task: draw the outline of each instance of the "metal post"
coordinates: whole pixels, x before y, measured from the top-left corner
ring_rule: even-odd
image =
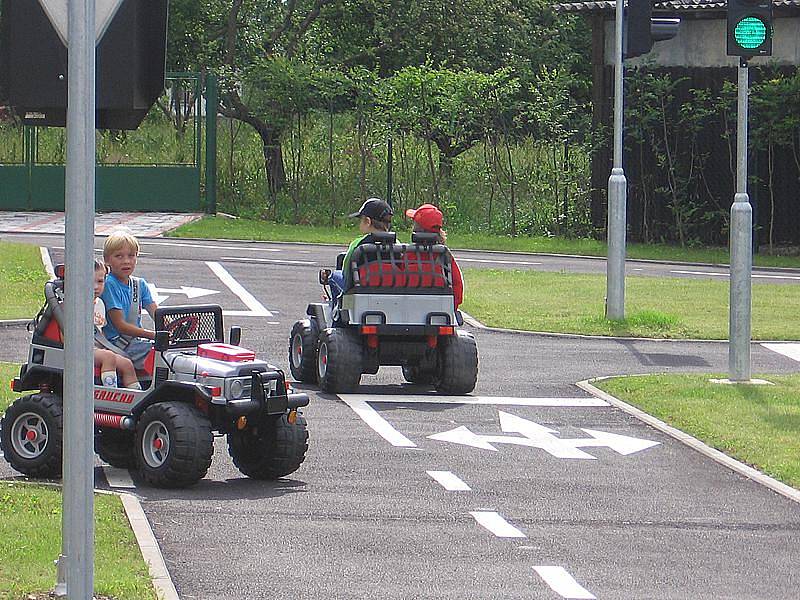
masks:
[[[624,66],[622,53],[623,37],[623,0],[616,0],[615,47],[614,128],[613,166],[608,184],[608,247],[607,272],[606,317],[614,320],[625,319],[625,265],[626,243],[626,180],[623,168],[623,86]]]
[[[63,516],[62,529],[66,559],[66,589],[69,600],[91,600],[93,593],[94,532],[93,509],[93,379],[93,306],[93,244],[95,197],[95,0],[71,0],[68,4],[68,94],[65,215],[65,261],[66,265],[65,306],[64,423]]]
[[[210,74],[206,76],[206,168],[206,209],[209,214],[217,214],[217,201],[216,197],[217,187],[217,171],[216,160],[217,136],[218,83],[216,75]]]
[[[751,331],[751,281],[752,259],[752,210],[747,192],[747,140],[748,112],[748,69],[746,59],[742,59],[738,71],[737,163],[736,192],[731,209],[730,258],[729,378],[733,381],[749,381],[751,377],[750,353]]]
[[[393,140],[392,136],[389,136],[387,142],[387,203],[391,206],[393,205],[392,201],[393,189]]]

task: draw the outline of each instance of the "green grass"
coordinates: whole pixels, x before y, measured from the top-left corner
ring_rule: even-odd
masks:
[[[48,279],[41,260],[40,252],[37,246],[0,241],[0,319],[12,319],[31,318],[35,316],[43,301],[43,284]]]
[[[791,486],[800,489],[800,375],[780,376],[761,376],[776,385],[723,385],[709,383],[709,375],[652,375],[610,379],[597,382],[596,386],[618,398],[633,405],[733,457]]]
[[[626,281],[626,321],[611,321],[604,318],[605,276],[525,271],[469,269],[464,271],[466,286],[464,310],[488,326],[534,331],[642,337],[677,338],[727,339],[729,312],[729,282],[672,278],[628,277]],[[773,340],[800,339],[800,289],[792,285],[754,284],[752,288],[752,339]]]
[[[272,222],[246,219],[229,219],[221,217],[206,217],[198,221],[182,226],[168,235],[176,237],[188,237],[274,241],[297,241],[313,243],[324,242],[342,244],[347,244],[358,234],[355,224],[349,224],[346,220],[334,228],[316,226],[276,224]],[[519,237],[485,234],[472,234],[449,231],[448,244],[451,248],[493,250],[538,253],[570,254],[605,257],[607,253],[605,242],[591,239],[574,239],[550,237]],[[642,259],[719,264],[728,264],[729,256],[727,248],[684,248],[661,244],[628,244],[627,257]],[[759,266],[786,267],[800,268],[800,256],[771,256],[759,254],[754,257],[754,263]],[[407,238],[409,228],[403,219],[395,219],[398,232]]]
[[[30,594],[46,592],[55,585],[55,568],[52,562],[59,556],[61,543],[61,491],[56,488],[0,481],[0,600],[20,600]],[[156,598],[148,572],[118,496],[97,494],[95,498],[95,592],[123,600],[143,600]],[[0,362],[0,412],[4,410],[17,396],[9,390],[7,383],[18,372],[19,366]]]

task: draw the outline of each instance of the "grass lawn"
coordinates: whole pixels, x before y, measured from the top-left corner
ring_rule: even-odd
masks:
[[[21,600],[31,594],[47,592],[55,585],[56,572],[53,562],[59,555],[61,543],[61,491],[56,488],[4,481],[0,481],[0,599]],[[147,569],[128,522],[120,500],[117,496],[97,494],[95,498],[95,592],[123,600],[155,600],[156,596]],[[10,392],[7,382],[18,373],[18,366],[0,362],[0,413],[18,396]]]
[[[800,489],[800,375],[778,376],[758,376],[776,384],[772,386],[760,385],[722,385],[710,383],[707,375],[654,375],[618,378],[596,382],[595,386],[693,436],[721,451],[791,486]]]
[[[43,303],[43,284],[48,279],[41,261],[40,251],[37,246],[0,241],[0,319],[10,319],[33,318]]]
[[[640,277],[627,277],[626,282],[626,320],[617,322],[605,319],[603,301],[606,291],[605,276],[526,271],[469,269],[464,271],[466,286],[464,310],[488,326],[523,330],[641,337],[727,339],[729,314],[729,286],[727,281]],[[792,285],[752,284],[752,338],[764,340],[787,340],[800,339],[800,289]]]
[[[351,226],[329,227],[277,224],[266,221],[217,217],[207,217],[181,227],[167,235],[175,237],[189,237],[273,241],[327,242],[347,245],[357,234],[357,228],[354,222]],[[447,244],[453,248],[512,251],[538,253],[573,254],[592,256],[607,256],[606,242],[590,239],[577,239],[538,237],[518,237],[484,234],[464,234],[450,230]],[[721,264],[729,264],[728,248],[684,248],[661,244],[627,244],[627,254],[629,258]],[[800,256],[770,256],[759,254],[754,257],[754,263],[759,266],[788,267],[800,268]],[[410,227],[406,218],[394,218],[398,233],[402,239],[408,239]]]

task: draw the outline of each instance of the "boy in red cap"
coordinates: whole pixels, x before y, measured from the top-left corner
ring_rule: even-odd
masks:
[[[446,240],[446,231],[442,229],[443,221],[443,214],[437,207],[431,204],[424,204],[416,209],[407,209],[405,214],[413,220],[413,231],[418,232],[437,233],[439,238],[439,243],[445,244]],[[458,309],[463,300],[463,289],[464,287],[462,275],[454,257],[450,253],[451,263],[453,292],[455,309]]]

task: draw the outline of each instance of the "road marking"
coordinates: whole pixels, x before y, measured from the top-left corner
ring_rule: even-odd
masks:
[[[500,443],[526,446],[543,449],[556,458],[593,460],[597,458],[579,449],[579,447],[607,447],[622,455],[632,454],[659,444],[658,442],[589,429],[582,429],[590,438],[565,439],[556,437],[556,431],[523,418],[499,410],[499,420],[502,431],[509,433],[519,433],[524,437],[512,436],[480,435],[474,433],[463,425],[451,430],[428,436],[429,439],[455,443],[492,451],[498,451],[494,444]]]
[[[557,566],[535,566],[534,568],[539,575],[550,588],[564,598],[571,600],[594,600],[597,598],[578,583],[564,568]]]
[[[416,444],[407,438],[397,430],[376,411],[372,408],[366,400],[359,398],[355,398],[351,395],[344,394],[339,396],[363,421],[386,440],[394,446],[399,447],[415,448]]]
[[[762,343],[761,345],[765,348],[774,352],[778,353],[791,359],[800,362],[800,343]]]
[[[42,262],[49,277],[51,281],[56,278],[52,261],[48,249],[45,247],[40,247],[40,253]]]
[[[524,538],[527,536],[503,518],[499,513],[492,511],[471,511],[470,513],[475,519],[477,523],[498,537],[511,538]]]
[[[700,271],[678,270],[671,270],[670,273],[696,275],[712,276],[725,277],[729,277],[729,273],[720,272]],[[751,278],[771,279],[794,280],[800,280],[800,276],[781,275],[751,274]]]
[[[440,484],[446,491],[471,491],[471,488],[462,480],[450,471],[426,471],[428,475]]]
[[[489,397],[485,396],[444,396],[428,395],[378,396],[366,394],[339,394],[340,398],[345,399],[345,397],[368,402],[411,404],[464,404],[487,405],[529,406],[544,407],[606,407],[610,405],[602,399],[591,397],[562,398],[558,397],[544,398]]]
[[[212,271],[233,293],[239,297],[242,301],[250,310],[248,311],[223,311],[224,315],[237,316],[274,317],[273,313],[267,309],[237,281],[233,278],[223,266],[218,262],[209,262],[205,262]]]
[[[311,261],[303,261],[283,259],[272,259],[249,257],[235,257],[223,256],[219,259],[229,261],[238,261],[251,263],[256,262],[275,264],[304,265],[315,265],[318,263]]]
[[[191,243],[161,242],[146,241],[141,244],[144,245],[154,245],[180,247],[189,247],[215,249],[217,249],[251,251],[268,252],[281,252],[283,249],[271,248],[267,248],[255,246],[247,247],[232,246]]]
[[[518,261],[491,259],[480,259],[468,258],[461,256],[457,256],[456,258],[458,262],[473,262],[478,263],[499,264],[522,265],[541,265],[544,264],[540,262]]]
[[[105,476],[109,484],[113,488],[126,488],[130,489],[136,487],[131,478],[128,470],[117,468],[110,466],[104,466],[103,469]]]

